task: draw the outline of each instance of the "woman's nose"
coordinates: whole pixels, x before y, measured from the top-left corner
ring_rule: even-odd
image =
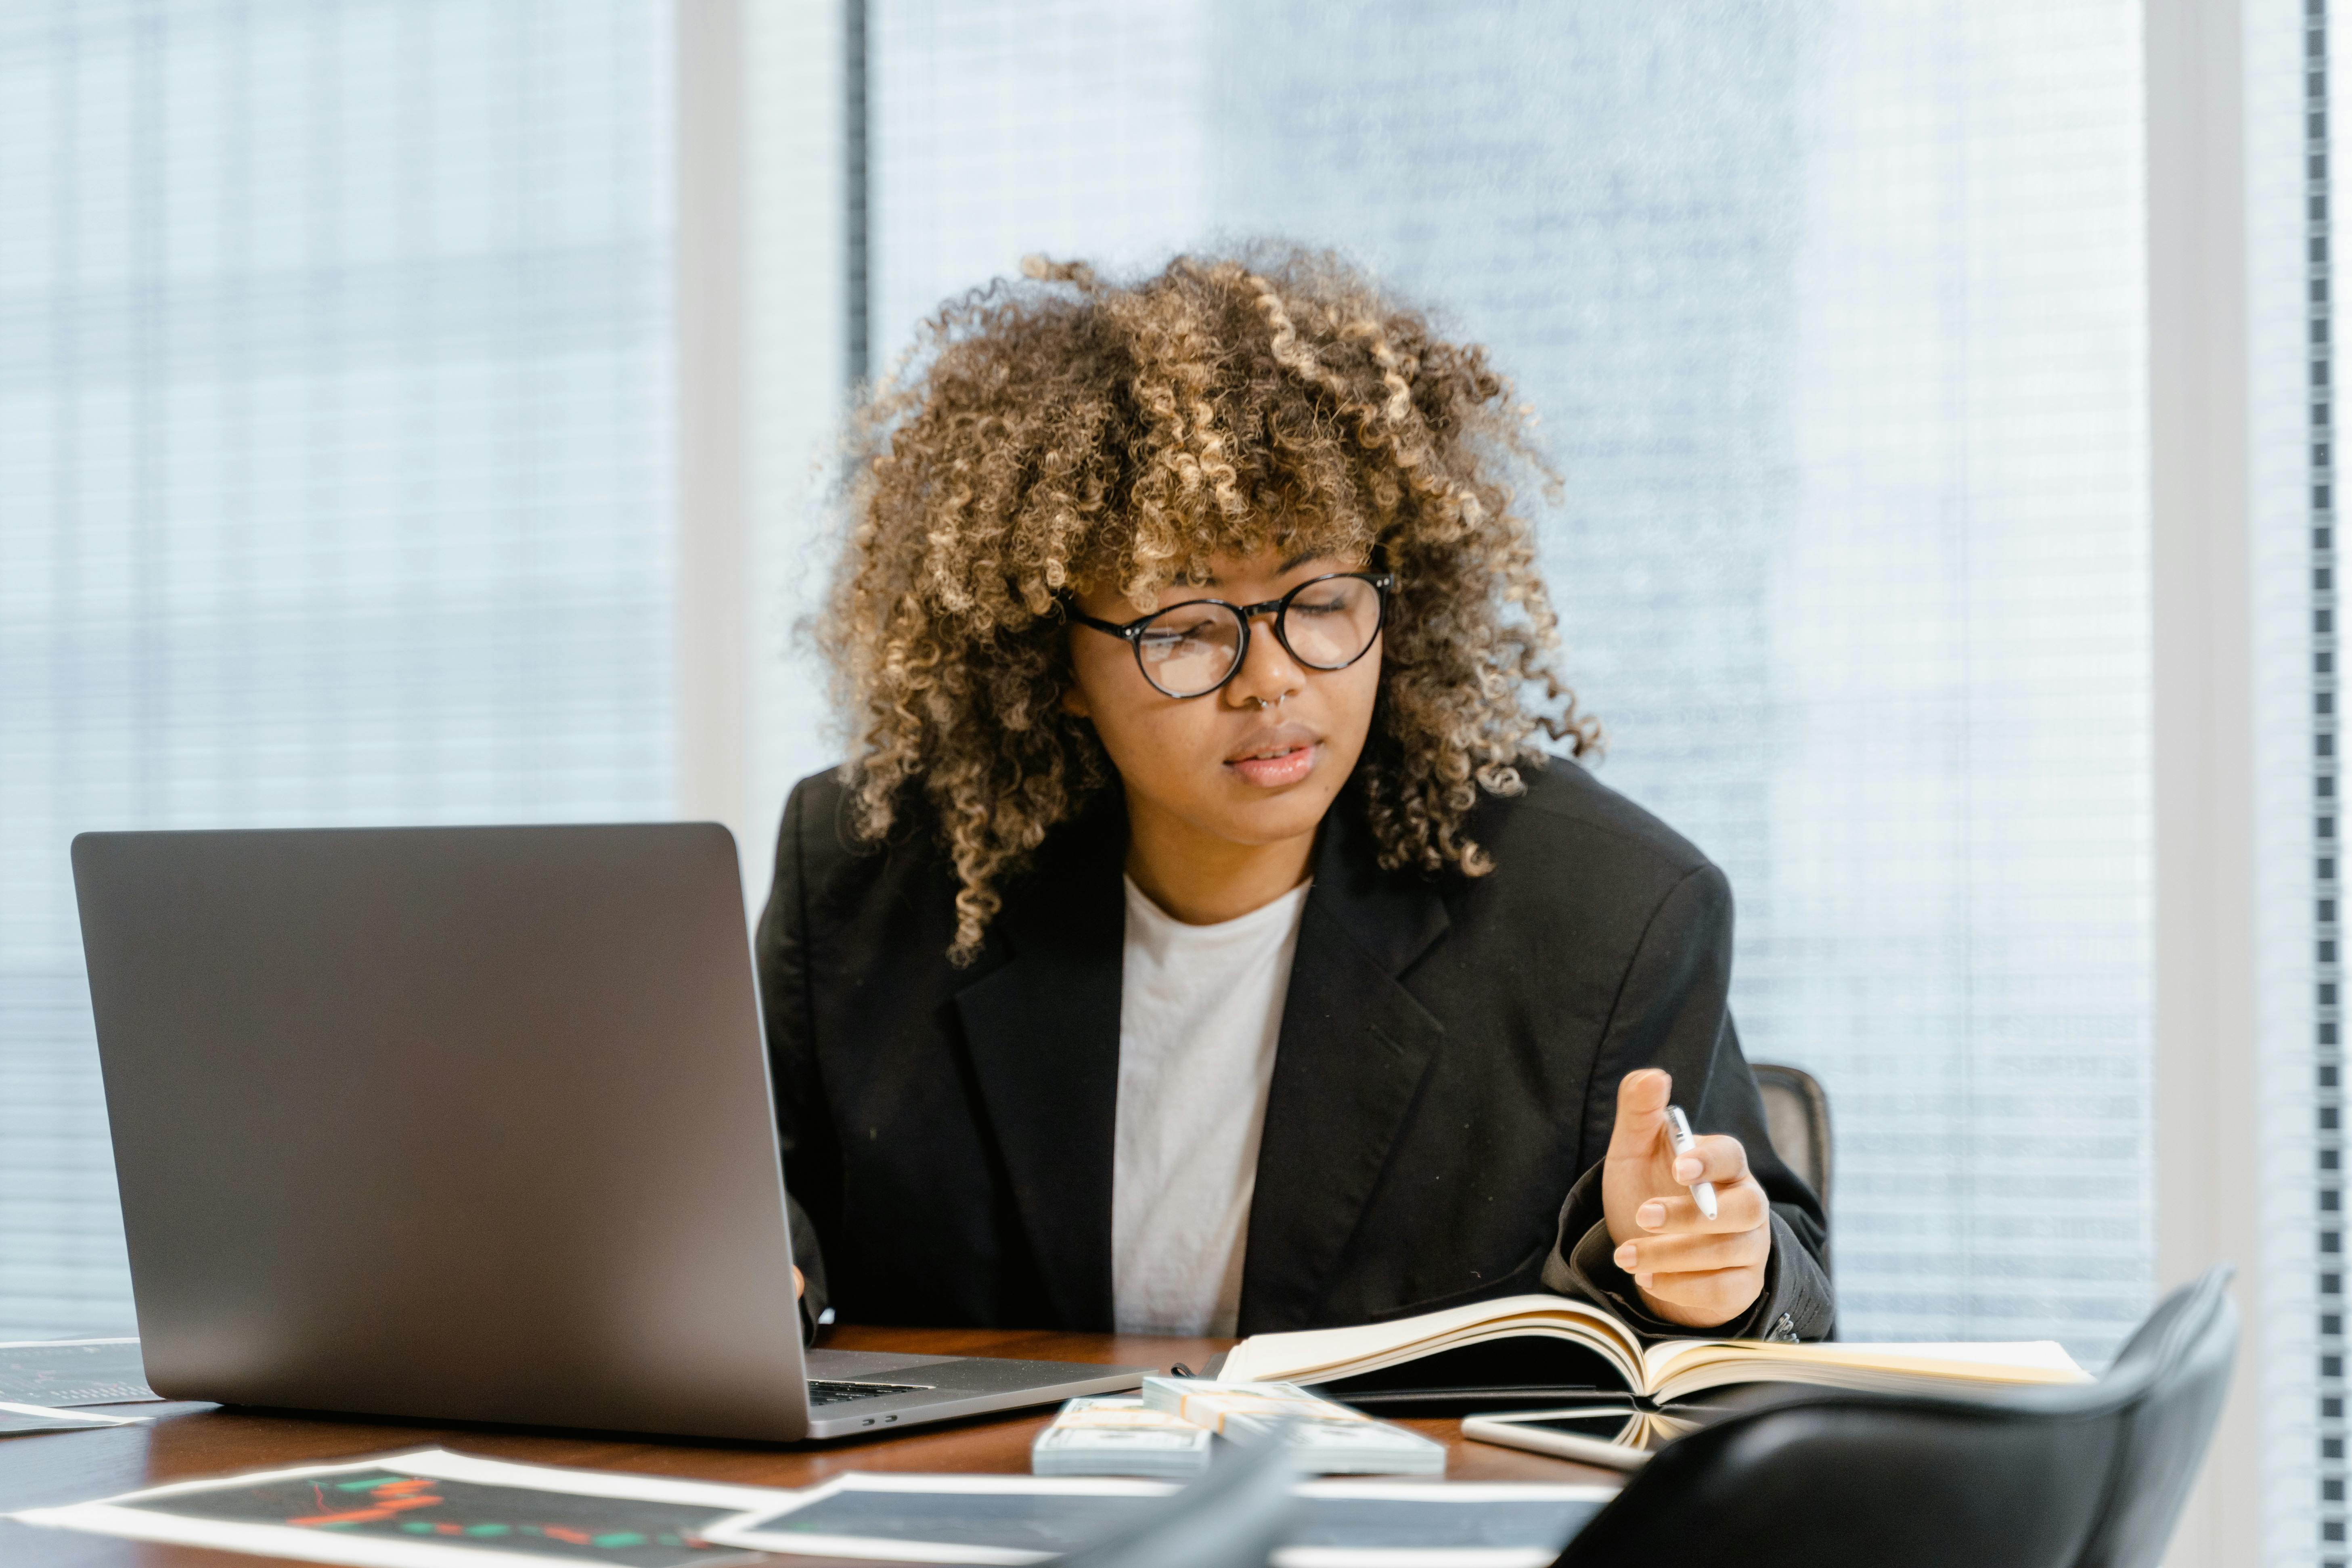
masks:
[[[1273,705],[1284,696],[1297,692],[1303,685],[1304,674],[1275,634],[1272,613],[1255,619],[1242,668],[1224,689],[1230,706]]]

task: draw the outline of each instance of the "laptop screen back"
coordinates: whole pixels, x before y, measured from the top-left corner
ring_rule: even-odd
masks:
[[[139,1319],[151,1383],[167,1396],[418,1416],[786,1440],[803,1436],[808,1415],[776,1137],[731,836],[713,825],[94,834],[74,840],[74,868]]]

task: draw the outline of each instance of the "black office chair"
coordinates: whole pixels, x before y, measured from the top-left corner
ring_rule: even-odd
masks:
[[[1849,1563],[1891,1568],[2155,1568],[2172,1532],[2227,1394],[2239,1326],[2224,1266],[2168,1296],[2129,1341],[2105,1376],[2094,1384],[1969,1397],[1887,1396],[1808,1390],[1728,1418],[1665,1447],[1567,1548],[1555,1568],[1588,1568],[1668,1561],[1696,1568],[1828,1568]]]
[[[1296,1474],[1286,1442],[1277,1436],[1247,1446],[1219,1442],[1208,1472],[1136,1524],[1108,1540],[1055,1560],[1055,1568],[1265,1568],[1283,1536],[1296,1507],[1291,1489]]]
[[[1819,1195],[1827,1212],[1832,1174],[1832,1149],[1829,1107],[1825,1090],[1813,1077],[1796,1067],[1757,1062],[1749,1068],[1763,1100],[1768,1135],[1775,1153]]]

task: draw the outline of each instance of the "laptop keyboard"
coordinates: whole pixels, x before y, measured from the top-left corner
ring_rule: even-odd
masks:
[[[928,1386],[864,1382],[832,1381],[812,1379],[806,1382],[811,1406],[823,1406],[895,1394],[926,1391]]]

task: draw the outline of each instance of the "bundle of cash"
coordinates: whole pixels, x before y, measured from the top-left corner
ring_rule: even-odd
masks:
[[[1147,1377],[1142,1381],[1143,1405],[1232,1437],[1247,1438],[1286,1428],[1296,1468],[1308,1474],[1443,1474],[1446,1464],[1444,1446],[1410,1431],[1308,1394],[1297,1385],[1285,1383],[1225,1383],[1204,1379]]]
[[[1069,1400],[1033,1445],[1033,1473],[1042,1476],[1111,1475],[1185,1480],[1207,1469],[1213,1438],[1210,1429],[1146,1405],[1139,1396],[1082,1396]]]

